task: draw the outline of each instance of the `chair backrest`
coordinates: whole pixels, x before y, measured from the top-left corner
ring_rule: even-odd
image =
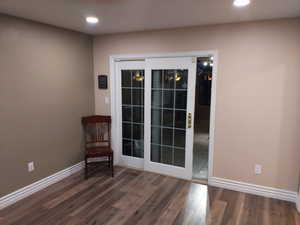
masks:
[[[83,117],[82,119],[82,123],[84,128],[84,132],[86,148],[95,147],[110,147],[111,145],[111,136],[110,131],[111,121],[111,117],[109,116],[94,115],[94,116]]]

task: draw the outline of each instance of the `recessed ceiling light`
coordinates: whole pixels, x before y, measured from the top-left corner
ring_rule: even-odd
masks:
[[[86,17],[86,22],[92,24],[97,24],[99,21],[100,20],[96,17]]]
[[[234,0],[234,4],[233,2],[234,6],[238,7],[242,7],[246,6],[250,4],[250,0]]]

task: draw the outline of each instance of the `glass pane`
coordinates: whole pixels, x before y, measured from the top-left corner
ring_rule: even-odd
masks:
[[[184,149],[174,148],[174,165],[181,167],[184,167],[185,165],[185,153]]]
[[[131,121],[131,117],[132,115],[131,111],[131,107],[123,106],[122,109],[122,120],[125,121]]]
[[[174,91],[172,91],[166,90],[168,91],[163,91],[163,107],[166,108],[173,108],[174,106]]]
[[[161,144],[161,128],[153,127],[151,129],[151,143],[160,144]]]
[[[161,88],[162,86],[162,70],[153,70],[152,77],[152,88]]]
[[[144,154],[144,148],[143,150],[144,140],[144,90],[144,70],[121,70],[122,88],[122,127],[123,143],[122,145],[123,149],[122,151],[124,155],[136,157],[143,158]]]
[[[163,145],[167,145],[172,146],[173,144],[173,129],[171,129],[163,128],[163,130],[162,141]]]
[[[173,127],[174,119],[174,111],[172,110],[163,110],[163,126],[168,127]]]
[[[144,119],[144,111],[143,107],[133,107],[133,119],[132,117],[133,122],[138,123],[143,123]]]
[[[162,147],[161,162],[165,164],[169,164],[172,165],[173,163],[173,148],[171,147]]]
[[[142,141],[133,140],[133,156],[136,157],[143,158],[144,156],[144,142]]]
[[[122,91],[122,105],[131,105],[131,89],[125,88],[123,88]]]
[[[132,137],[131,126],[133,126],[129,123],[123,123],[123,128],[122,130],[123,138],[131,139]]]
[[[176,128],[180,128],[185,129],[186,127],[186,111],[178,110],[176,110],[175,113],[175,126]]]
[[[162,91],[153,90],[152,93],[152,106],[155,107],[161,107],[162,105]]]
[[[174,89],[174,84],[175,84],[174,80],[175,72],[174,70],[164,70],[164,81],[163,88],[166,89]]]
[[[185,132],[186,134],[185,130],[179,130],[175,129],[175,135],[174,142],[174,146],[179,147],[185,148],[185,134],[186,136]]]
[[[152,90],[151,97],[152,95],[151,124],[151,161],[175,166],[184,167],[185,165],[185,160],[186,120],[187,94],[188,70],[152,70]]]
[[[187,91],[176,91],[176,97],[174,98],[176,98],[175,102],[176,100],[175,108],[178,109],[186,109],[187,100],[186,102],[187,96]]]
[[[175,77],[176,83],[176,89],[187,89],[187,85],[188,75],[187,77],[188,71],[186,70],[177,70],[176,73]]]
[[[144,126],[142,125],[137,124],[133,124],[133,139],[138,140],[142,140],[144,137]]]
[[[154,162],[161,162],[161,147],[159,145],[155,145],[151,144],[151,161]]]
[[[142,89],[133,89],[132,92],[132,104],[135,105],[144,105],[144,90]]]
[[[144,71],[140,70],[135,70],[137,71],[133,71],[132,74],[132,87],[134,87],[143,88],[144,86]]]
[[[130,140],[124,140],[123,138],[123,147],[122,151],[123,155],[131,156],[132,154],[132,141]]]
[[[156,125],[159,126],[161,125],[162,111],[161,109],[152,109],[151,116],[152,125]]]
[[[122,70],[122,87],[131,87],[131,71],[129,70]]]

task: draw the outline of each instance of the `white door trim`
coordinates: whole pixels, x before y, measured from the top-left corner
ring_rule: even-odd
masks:
[[[209,50],[207,51],[201,51],[179,52],[167,53],[145,54],[139,54],[117,55],[113,55],[109,57],[110,65],[110,69],[109,73],[110,85],[111,108],[112,126],[112,147],[115,152],[114,163],[119,165],[120,153],[120,146],[118,142],[119,138],[118,133],[120,132],[117,132],[119,128],[118,125],[117,111],[118,109],[116,91],[117,91],[116,72],[116,62],[123,61],[145,60],[148,58],[155,58],[178,57],[200,57],[213,56],[214,58],[213,75],[211,97],[211,102],[210,125],[210,133],[209,150],[208,181],[213,175],[213,164],[214,150],[215,128],[216,106],[217,73],[218,73],[218,50]]]

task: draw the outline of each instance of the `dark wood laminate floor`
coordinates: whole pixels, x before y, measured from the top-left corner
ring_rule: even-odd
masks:
[[[102,224],[113,225],[191,225],[197,224],[220,225],[300,225],[300,216],[297,212],[294,204],[286,202],[207,186],[156,174],[118,167],[116,167],[116,175],[113,179],[107,174],[99,173],[85,181],[81,173],[73,175],[5,209],[0,212],[0,224],[11,225],[98,225]]]

